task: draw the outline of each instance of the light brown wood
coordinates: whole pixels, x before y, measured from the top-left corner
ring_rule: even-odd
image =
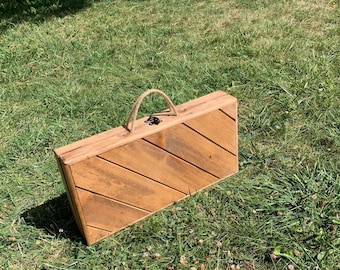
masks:
[[[238,168],[237,103],[235,98],[221,91],[215,92],[180,105],[176,106],[177,116],[169,116],[165,111],[155,114],[163,121],[158,125],[149,125],[144,122],[146,118],[139,119],[134,122],[134,132],[129,132],[123,127],[117,127],[107,131],[56,149],[55,153],[68,197],[78,226],[88,245],[92,244],[164,208],[237,172]]]
[[[102,229],[98,229],[93,227],[87,226],[87,234],[85,238],[87,245],[91,245],[111,235],[114,232],[104,230]]]
[[[221,91],[217,91],[207,95],[177,106],[176,106],[179,116],[172,116],[162,115],[159,117],[162,121],[162,125],[146,125],[144,121],[149,117],[140,118],[136,121],[134,131],[131,133],[123,127],[114,128],[110,130],[90,137],[71,144],[54,150],[55,152],[64,163],[69,165],[110,150],[114,148],[131,142],[144,137],[158,132],[166,128],[179,124],[217,109],[237,102],[235,98]]]
[[[160,148],[142,139],[136,141],[99,155],[101,157],[111,161],[135,172],[141,172],[147,177],[168,186],[187,194],[192,193],[216,181],[216,177],[213,176],[187,162],[172,155]]]
[[[184,123],[188,126],[201,134],[216,144],[231,152],[232,154],[236,155],[237,145],[236,130],[235,121],[229,117],[227,117],[223,111],[219,110],[215,110],[202,116],[192,119]]]
[[[149,212],[153,212],[183,198],[183,193],[166,186],[109,162],[99,158],[95,157],[75,164],[72,167],[72,172],[76,186],[85,190],[89,190],[94,193],[131,205]]]
[[[235,156],[199,134],[185,125],[181,124],[151,135],[144,138],[146,140],[166,150],[180,158],[185,160],[213,175],[218,178],[221,178],[233,171],[237,161]]]
[[[84,214],[81,210],[81,203],[80,203],[78,195],[74,181],[69,165],[64,164],[59,160],[58,159],[59,169],[60,169],[64,184],[66,191],[71,207],[74,217],[81,234],[86,238],[86,235],[88,235]]]
[[[77,187],[77,191],[84,215],[86,218],[86,224],[87,226],[107,231],[114,232],[143,217],[147,216],[149,212],[126,205],[113,200],[106,197],[95,194],[89,191],[78,188]]]

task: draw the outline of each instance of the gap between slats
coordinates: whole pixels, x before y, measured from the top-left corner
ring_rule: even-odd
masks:
[[[225,148],[219,144],[209,138],[195,129],[189,126],[188,124],[184,123],[182,124],[184,125],[188,128],[200,135],[206,139],[213,143],[217,146],[226,151],[235,157],[236,157],[236,154],[229,150]]]
[[[230,142],[230,140],[221,142],[218,138],[219,137],[214,138],[210,138],[206,133],[205,135],[205,131],[197,127],[197,124],[192,123],[193,120],[190,120],[183,123],[186,127],[190,128],[191,130],[205,138],[216,145],[220,147],[234,156],[237,156],[237,129],[236,124],[237,126],[236,120],[232,117],[222,108],[221,108],[216,111],[220,113],[219,114],[212,117],[216,118],[220,117],[220,115],[226,116],[229,120],[227,122],[231,120],[233,122],[229,124],[223,128],[227,128],[230,133],[232,134],[235,141]],[[214,112],[211,112],[210,115],[213,113],[217,114]],[[227,134],[226,135],[226,139],[228,139]],[[218,129],[218,125],[216,125],[217,127]]]
[[[91,225],[87,225],[89,224],[85,225],[90,228],[96,229],[99,230],[104,231],[110,234],[113,232],[114,231],[112,231],[105,229],[101,228]]]
[[[154,212],[142,208],[125,202],[121,201],[105,195],[95,192],[91,190],[86,189],[78,186],[76,186],[77,189],[81,189],[82,190],[101,197],[125,206],[128,207],[133,208],[133,209],[141,211],[146,212],[146,214],[150,214]]]
[[[236,121],[236,118],[235,118],[231,116],[225,111],[223,109],[224,108],[219,109],[219,111],[221,111],[223,113],[232,120],[235,121]]]
[[[146,140],[148,139],[143,138],[143,140],[160,149],[177,158],[185,162],[186,163],[191,165],[212,176],[216,178],[217,179],[219,179],[219,177],[204,169],[195,164],[190,162],[175,154],[155,144],[150,141]]]
[[[196,166],[166,150],[144,139],[140,139],[135,142],[130,144],[130,147],[126,146],[112,150],[97,156],[116,166],[144,177],[174,190],[179,191],[185,194],[190,194],[195,192],[212,183],[216,182],[216,177]],[[139,158],[138,151],[141,151],[141,157]],[[133,155],[130,160],[129,155]]]
[[[156,183],[174,190],[183,194],[183,195],[187,195],[191,193],[189,191],[188,193],[182,192],[182,191],[171,186],[165,184],[161,182],[147,176],[137,171],[131,169],[127,167],[121,165],[105,158],[98,155],[96,157],[102,160],[111,164],[113,164],[129,171],[139,175],[152,181],[156,182]]]

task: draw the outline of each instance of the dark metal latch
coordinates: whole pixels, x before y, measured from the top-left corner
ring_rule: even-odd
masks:
[[[153,116],[151,115],[146,121],[145,119],[145,123],[148,123],[150,125],[158,125],[161,121],[162,123],[162,120],[155,116]]]

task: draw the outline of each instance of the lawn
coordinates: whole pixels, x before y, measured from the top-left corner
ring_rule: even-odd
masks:
[[[180,1],[176,0],[120,1],[97,0],[57,1],[42,0],[10,1],[2,0],[0,5],[0,265],[2,269],[249,269],[340,269],[340,6],[340,1],[318,0],[242,0]],[[220,89],[238,98],[239,106],[239,173],[90,247],[84,245],[73,218],[53,153],[53,149],[123,124],[136,98],[148,88],[161,88],[177,105]],[[141,115],[163,109],[164,105],[160,99],[150,98],[141,106]]]

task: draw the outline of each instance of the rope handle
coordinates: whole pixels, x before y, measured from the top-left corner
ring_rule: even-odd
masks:
[[[125,127],[129,132],[133,132],[134,131],[134,127],[138,112],[140,106],[142,102],[145,97],[151,94],[157,94],[161,95],[167,104],[170,110],[168,115],[171,115],[178,116],[178,113],[174,105],[170,99],[166,94],[161,91],[157,89],[149,89],[139,96],[134,104],[126,122]],[[130,126],[129,128],[129,124],[131,124]]]

